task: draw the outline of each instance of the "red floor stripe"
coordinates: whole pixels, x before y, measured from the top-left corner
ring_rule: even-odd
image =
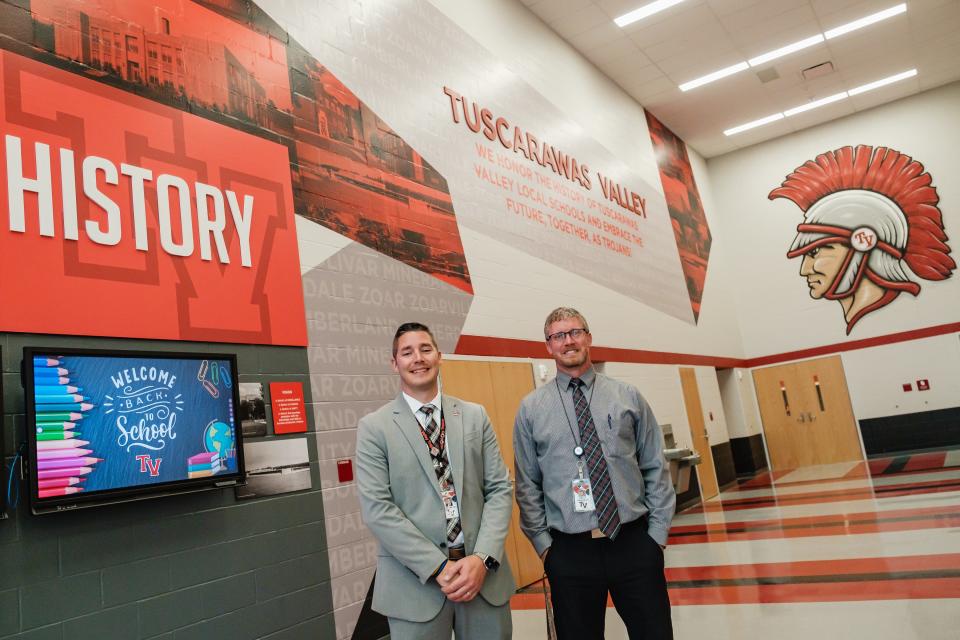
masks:
[[[743,491],[750,491],[767,488],[771,489],[809,485],[816,485],[843,480],[844,478],[835,478],[831,479],[820,479],[806,480],[791,482],[780,482],[773,485],[768,483],[749,487],[743,485],[725,490],[724,494],[733,494]],[[940,471],[949,471],[958,469],[958,467],[936,467],[906,471],[901,471],[887,474],[873,473],[871,477],[862,477],[868,482],[878,478],[893,479],[901,477],[909,477],[917,474],[932,473]],[[859,478],[849,478],[852,479],[861,479]],[[884,486],[893,486],[891,485],[881,485]]]
[[[925,599],[960,598],[960,578],[934,578],[900,581],[886,581],[846,583],[814,583],[771,585],[730,586],[706,588],[669,588],[669,595],[672,606],[793,603]],[[511,610],[544,610],[543,593],[516,594],[511,600]],[[612,602],[608,597],[607,608],[613,607]]]
[[[875,459],[868,461],[868,466],[870,471],[870,475],[873,476],[881,475],[892,463],[894,459],[892,458],[881,458],[879,459]]]
[[[696,580],[722,580],[770,577],[825,576],[823,577],[863,574],[877,574],[898,572],[960,569],[960,554],[940,554],[823,560],[770,563],[684,567],[670,567],[666,569],[667,582],[676,582]]]
[[[866,462],[860,462],[849,471],[841,478],[846,479],[852,479],[865,478],[869,476],[869,468]]]
[[[735,586],[699,589],[669,589],[670,599],[673,606],[695,605],[824,602],[923,599],[960,598],[960,578],[944,578],[895,581],[769,585],[757,586]]]
[[[904,468],[905,471],[928,470],[934,468],[943,468],[946,460],[946,452],[934,452],[923,454],[912,455]]]
[[[960,527],[960,507],[933,507],[928,509],[898,510],[886,512],[863,512],[848,514],[727,523],[716,525],[672,526],[669,540],[670,545],[715,542],[847,535],[954,527]],[[892,522],[881,520],[911,518]],[[744,527],[747,531],[730,531]]]
[[[776,496],[714,501],[692,507],[683,513],[716,512],[798,505],[866,499],[880,499],[910,495],[918,495],[954,491],[960,491],[960,479],[946,479],[942,480],[871,488],[834,490],[817,493],[804,493]]]

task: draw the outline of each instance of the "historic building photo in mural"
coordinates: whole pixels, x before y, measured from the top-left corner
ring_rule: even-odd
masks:
[[[931,176],[917,160],[891,148],[860,145],[826,152],[798,167],[776,188],[769,193],[769,199],[785,198],[796,204],[805,214],[786,257],[802,257],[799,274],[805,278],[812,298],[840,301],[849,334],[862,317],[891,303],[902,291],[918,296],[922,288],[916,280],[941,281],[949,277],[956,268],[938,204],[939,198]]]
[[[33,0],[21,8],[0,2],[0,34],[11,35],[0,46],[16,53],[286,147],[290,161],[283,164],[292,184],[295,212],[471,294],[472,288],[447,181],[333,74],[287,34],[254,3],[247,0],[215,0],[190,2],[159,0],[149,3],[126,3],[115,0]]]
[[[656,156],[661,180],[695,320],[699,319],[712,238],[697,185],[694,178],[685,143],[648,111],[645,111],[650,136]]]

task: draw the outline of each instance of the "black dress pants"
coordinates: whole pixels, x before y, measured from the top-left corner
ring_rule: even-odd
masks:
[[[646,517],[623,526],[616,539],[592,538],[589,532],[571,535],[551,530],[553,542],[546,559],[545,568],[550,585],[554,617],[558,640],[603,640],[604,627],[608,591],[618,613],[624,622],[631,640],[672,640],[673,636],[669,599],[666,586],[663,550],[646,532]]]

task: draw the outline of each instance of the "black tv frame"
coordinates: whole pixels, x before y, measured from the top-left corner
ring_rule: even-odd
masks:
[[[7,464],[5,448],[6,432],[6,418],[4,413],[3,396],[3,385],[2,348],[0,348],[0,474],[2,474],[0,481],[2,488],[0,492],[0,520],[7,519],[7,500],[9,487],[8,482],[11,482],[11,473],[17,476],[12,484],[19,487],[19,470],[10,468]],[[15,457],[8,462],[12,467]]]
[[[31,514],[38,515],[112,504],[240,486],[245,484],[246,474],[243,453],[243,436],[238,417],[239,403],[239,379],[236,353],[225,353],[75,348],[52,346],[24,346],[21,373],[25,396],[27,455],[25,462],[31,508]],[[34,390],[34,355],[55,357],[70,355],[117,358],[140,358],[201,361],[206,360],[224,360],[230,362],[230,374],[233,380],[232,391],[237,469],[234,473],[122,488],[75,494],[56,498],[39,498],[38,475],[36,471],[37,452],[35,395]]]

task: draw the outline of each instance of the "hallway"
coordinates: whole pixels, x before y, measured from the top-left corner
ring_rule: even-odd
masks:
[[[750,637],[805,640],[822,634],[850,639],[957,639],[960,627],[960,451],[943,451],[761,474],[738,483],[704,505],[697,505],[675,516],[666,559],[676,638],[734,639]],[[542,593],[525,593],[513,598],[515,638],[546,638]],[[613,608],[608,611],[607,637],[616,640],[627,636]]]

